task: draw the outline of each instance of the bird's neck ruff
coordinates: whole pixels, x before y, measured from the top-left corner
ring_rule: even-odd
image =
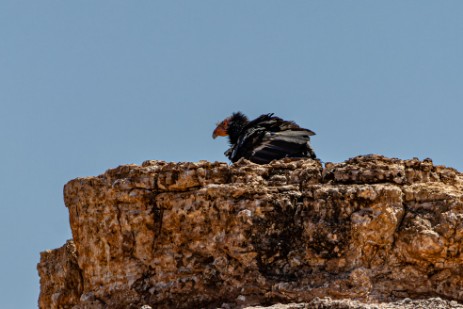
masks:
[[[232,145],[236,144],[241,133],[243,129],[249,122],[248,118],[243,114],[241,112],[237,112],[232,115],[229,119],[227,131],[228,137],[229,135],[229,140]]]

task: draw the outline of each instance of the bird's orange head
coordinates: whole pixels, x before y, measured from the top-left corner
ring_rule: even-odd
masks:
[[[213,132],[212,138],[213,136],[214,140],[217,136],[228,136],[227,130],[229,125],[230,119],[231,118],[227,118],[221,122],[217,124],[217,126]]]

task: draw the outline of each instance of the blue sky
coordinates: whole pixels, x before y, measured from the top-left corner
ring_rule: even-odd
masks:
[[[152,159],[172,161],[225,161],[226,139],[212,140],[211,134],[216,122],[239,110],[252,117],[271,112],[316,132],[312,145],[322,161],[340,162],[356,155],[374,153],[406,159],[431,157],[434,162],[463,170],[461,155],[463,149],[461,120],[463,112],[463,1],[457,1],[184,1],[48,1],[2,0],[0,4],[0,104],[1,176],[0,237],[1,241],[0,272],[1,308],[34,308],[40,288],[36,268],[40,251],[61,247],[71,236],[67,212],[62,199],[62,187],[68,180],[81,176],[97,175],[112,167]]]

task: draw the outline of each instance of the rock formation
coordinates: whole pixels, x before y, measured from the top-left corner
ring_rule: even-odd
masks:
[[[64,186],[64,199],[69,212],[73,239],[60,248],[42,253],[38,268],[41,281],[40,308],[138,308],[147,305],[156,308],[230,308],[296,302],[310,302],[317,298],[348,299],[371,303],[437,297],[448,299],[447,303],[463,302],[463,175],[453,169],[435,165],[429,160],[402,160],[370,155],[357,157],[342,163],[327,163],[324,167],[316,160],[279,160],[267,165],[257,165],[243,160],[231,165],[217,162],[179,163],[147,161],[140,165],[125,165],[107,171],[100,176],[73,179]]]

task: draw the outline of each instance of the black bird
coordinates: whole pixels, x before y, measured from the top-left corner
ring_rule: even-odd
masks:
[[[315,135],[314,132],[308,129],[302,128],[292,121],[286,121],[272,114],[264,114],[251,121],[241,112],[234,113],[218,124],[212,135],[214,139],[218,136],[229,136],[230,147],[224,154],[233,162],[237,162],[241,157],[247,159],[255,163],[264,164],[276,159],[280,159],[285,157],[304,158],[311,158],[315,160],[316,156],[310,145],[310,136]]]

